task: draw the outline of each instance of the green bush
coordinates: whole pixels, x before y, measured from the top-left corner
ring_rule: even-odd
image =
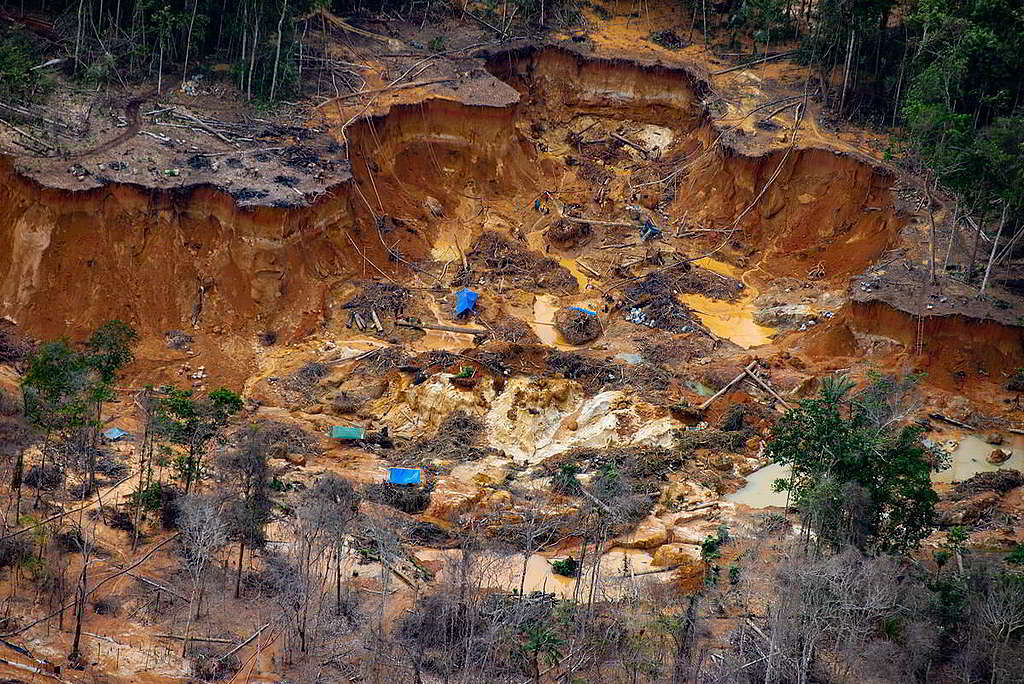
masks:
[[[571,556],[564,559],[557,560],[552,563],[552,570],[554,574],[567,577],[577,577],[580,569],[580,562]]]
[[[40,72],[31,70],[38,62],[31,44],[21,30],[0,28],[0,99],[15,98],[21,99],[30,98],[43,88],[44,83]]]

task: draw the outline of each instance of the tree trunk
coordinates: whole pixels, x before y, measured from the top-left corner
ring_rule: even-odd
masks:
[[[76,625],[72,648],[69,659],[77,664],[81,659],[80,645],[86,593],[87,566],[88,562],[87,559],[83,558],[83,565],[80,574],[79,584],[77,592],[78,598],[76,609]]]
[[[927,207],[929,222],[929,248],[930,270],[930,282],[933,286],[936,282],[936,259],[935,254],[936,232],[934,216],[934,212],[932,206],[933,199],[931,189],[931,184],[930,179],[925,177],[925,188]]]
[[[12,477],[11,489],[15,492],[14,521],[14,525],[17,526],[20,515],[21,494],[24,468],[24,450],[19,448],[15,461]]]
[[[190,597],[185,628],[183,634],[183,641],[181,655],[184,658],[187,654],[187,649],[189,644],[191,627],[193,619],[193,613],[192,608],[195,603],[198,587],[198,583],[193,585],[193,589]]]
[[[247,87],[247,99],[252,100],[252,79],[254,71],[256,52],[258,44],[259,27],[258,20],[258,12],[257,17],[254,21],[254,29],[250,57],[250,64]]]
[[[235,590],[235,597],[236,599],[240,598],[240,586],[242,573],[243,559],[245,544],[243,540],[239,545],[238,565],[236,577]]]
[[[1002,215],[996,237],[993,241],[992,247],[981,286],[980,294],[984,294],[990,274],[993,262],[998,246],[999,242],[1006,220],[1006,216],[1008,205],[1004,203]]]
[[[186,40],[185,52],[182,71],[182,86],[188,78],[188,67],[191,43],[194,26],[197,10],[198,0],[193,0],[193,6],[188,30]]]
[[[270,93],[270,100],[273,101],[275,97],[282,40],[283,23],[287,9],[288,4],[287,0],[284,0],[281,13],[278,24],[275,56]]]

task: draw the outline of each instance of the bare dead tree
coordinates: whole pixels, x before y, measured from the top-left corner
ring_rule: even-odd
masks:
[[[227,539],[227,528],[219,503],[212,498],[196,495],[190,495],[181,502],[179,520],[181,548],[184,564],[192,581],[192,587],[189,599],[187,616],[183,637],[182,656],[187,655],[194,609],[201,594],[207,570],[217,553],[225,546]]]

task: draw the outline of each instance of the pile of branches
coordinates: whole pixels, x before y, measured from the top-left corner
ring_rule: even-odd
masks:
[[[381,376],[395,369],[406,365],[410,360],[400,346],[388,346],[373,351],[363,358],[358,372]]]
[[[596,340],[602,333],[602,326],[597,316],[572,307],[565,307],[556,312],[554,319],[556,329],[568,343],[577,346]]]
[[[578,282],[572,274],[553,259],[544,257],[529,250],[495,231],[485,231],[477,239],[467,257],[474,272],[478,274],[486,273],[492,276],[503,277],[508,285],[517,286],[533,291],[552,289],[573,293],[578,292]]]
[[[324,363],[312,361],[303,365],[284,380],[282,387],[298,394],[308,403],[313,402],[318,393],[320,380],[326,377],[329,371],[329,366]]]
[[[602,449],[592,448],[575,448],[543,463],[543,469],[553,474],[563,467],[567,462],[576,465],[582,470],[596,470],[613,468],[631,478],[642,480],[662,476],[669,471],[682,465],[683,460],[679,452],[656,446],[637,446],[633,447],[610,447]]]
[[[676,333],[691,332],[699,327],[694,318],[690,309],[678,301],[676,297],[679,291],[676,286],[674,278],[670,278],[663,272],[654,272],[627,287],[624,292],[623,306],[627,311],[627,321]]]
[[[648,392],[665,390],[670,386],[671,375],[663,369],[646,364],[622,364],[591,357],[575,352],[552,351],[547,358],[548,371],[562,377],[580,382],[588,393],[631,386]]]
[[[590,224],[576,221],[568,221],[564,219],[558,219],[545,231],[544,235],[549,241],[559,243],[567,243],[581,239],[590,235],[592,231]]]
[[[690,294],[700,294],[714,299],[733,300],[737,298],[744,287],[742,282],[733,278],[716,273],[707,269],[686,265],[673,269],[672,283],[679,292]]]
[[[363,495],[366,500],[388,506],[409,514],[416,514],[424,511],[429,507],[431,487],[421,487],[399,486],[384,482],[375,482],[367,485],[363,491]]]
[[[392,457],[398,465],[429,467],[433,472],[432,462],[436,460],[473,461],[497,454],[497,450],[484,445],[485,427],[482,420],[461,410],[456,410],[444,419],[433,437],[419,440],[398,450]]]
[[[358,310],[368,314],[372,308],[381,313],[389,313],[395,316],[401,316],[409,302],[410,296],[409,290],[398,285],[388,282],[372,281],[363,285],[361,291],[344,304],[342,308]]]
[[[493,340],[502,341],[517,344],[531,345],[540,343],[540,339],[535,332],[528,324],[521,320],[513,317],[503,317],[495,323],[491,325],[491,336]]]

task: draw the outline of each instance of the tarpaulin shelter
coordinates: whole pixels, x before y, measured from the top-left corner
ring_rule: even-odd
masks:
[[[365,428],[360,427],[340,426],[331,426],[329,436],[332,438],[346,440],[360,440],[365,438]]]
[[[456,293],[455,316],[461,316],[473,310],[478,299],[478,293],[468,288],[463,288]]]
[[[591,310],[584,308],[576,306],[570,306],[569,309],[581,312],[587,314],[591,316],[595,316],[598,314]]]
[[[392,467],[388,469],[388,482],[392,484],[401,485],[417,485],[421,483],[421,470],[417,468],[410,468]]]
[[[102,433],[105,438],[111,441],[117,441],[124,437],[128,435],[129,433],[119,428],[115,427],[107,430]]]

